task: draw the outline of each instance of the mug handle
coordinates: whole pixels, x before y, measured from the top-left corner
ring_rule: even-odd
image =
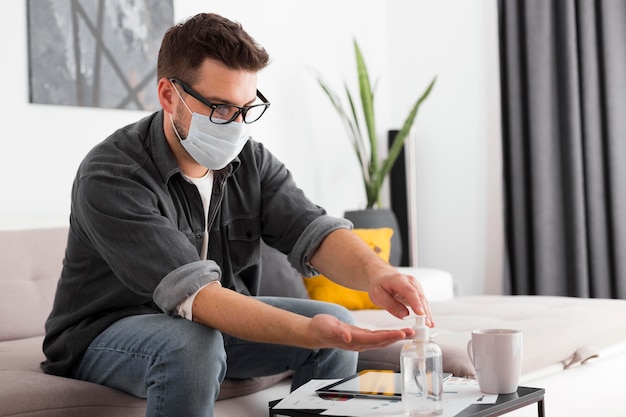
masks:
[[[467,354],[469,358],[473,366],[474,364],[474,360],[472,344],[472,340],[470,339],[467,343]]]

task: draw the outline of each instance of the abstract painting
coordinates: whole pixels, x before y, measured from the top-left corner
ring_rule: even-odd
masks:
[[[28,24],[30,103],[36,103],[140,110],[155,110],[159,108],[156,90],[156,68],[158,52],[163,35],[173,23],[173,0],[27,0]]]

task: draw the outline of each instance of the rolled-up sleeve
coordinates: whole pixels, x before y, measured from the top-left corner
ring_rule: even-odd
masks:
[[[210,283],[215,281],[219,281],[221,275],[219,266],[211,260],[194,262],[180,267],[171,272],[164,277],[154,291],[154,301],[166,314],[171,315],[175,314],[180,303],[195,293],[201,288]]]
[[[353,228],[353,224],[346,219],[333,217],[328,215],[323,215],[313,220],[306,228],[300,236],[288,257],[289,262],[302,274],[307,277],[317,275],[320,273],[310,265],[310,259],[327,235],[336,230],[341,228],[349,230]]]

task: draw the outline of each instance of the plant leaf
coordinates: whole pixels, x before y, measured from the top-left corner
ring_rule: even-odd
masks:
[[[347,96],[351,111],[353,120],[356,127],[355,142],[355,147],[362,172],[364,184],[369,182],[371,174],[369,168],[368,146],[362,134],[356,109],[352,96],[346,83],[344,84],[346,96]]]
[[[354,44],[360,97],[363,116],[367,129],[367,139],[363,134],[359,122],[359,118],[354,100],[346,83],[343,84],[349,105],[349,113],[345,110],[337,94],[318,77],[318,82],[330,100],[340,117],[357,156],[362,171],[362,175],[367,201],[367,209],[381,204],[380,192],[384,180],[391,170],[401,151],[413,125],[421,104],[429,95],[436,81],[435,76],[426,89],[414,104],[388,153],[387,158],[379,164],[378,155],[378,148],[374,110],[374,94],[365,62],[356,39],[354,39]]]
[[[368,174],[367,168],[367,160],[366,149],[364,149],[362,136],[358,124],[358,122],[350,94],[346,89],[352,111],[351,113],[353,118],[350,117],[350,113],[346,112],[337,94],[318,76],[318,82],[321,87],[331,102],[338,114],[346,131],[348,137],[356,154],[357,158],[362,169],[363,180],[366,185],[370,178],[365,176]]]
[[[356,40],[354,40],[354,46],[356,61],[358,75],[359,87],[361,101],[364,119],[366,123],[369,141],[369,149],[370,155],[369,162],[369,175],[370,181],[374,180],[377,175],[378,167],[378,160],[377,137],[375,125],[375,120],[372,89],[366,65],[360,49]]]
[[[379,189],[382,185],[382,180],[388,175],[394,164],[409,134],[418,112],[419,108],[422,103],[429,95],[436,81],[436,77],[435,76],[426,89],[416,102],[411,110],[404,123],[402,128],[396,136],[393,144],[382,166],[379,179],[380,180]]]

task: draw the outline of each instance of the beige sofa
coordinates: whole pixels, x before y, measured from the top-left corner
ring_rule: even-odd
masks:
[[[64,228],[10,231],[0,231],[0,416],[108,416],[144,416],[144,401],[113,389],[89,383],[44,374],[38,366],[43,359],[41,349],[44,322],[50,310],[63,256],[67,232]],[[490,327],[518,328],[524,330],[524,381],[541,382],[541,377],[575,367],[612,349],[613,355],[622,365],[626,356],[620,349],[626,339],[626,300],[594,300],[554,297],[481,296],[452,298],[452,277],[443,271],[419,269],[409,271],[419,278],[429,299],[437,323],[435,340],[442,348],[444,355],[444,370],[460,376],[472,376],[474,371],[465,354],[465,346],[472,329]],[[274,377],[237,381],[225,381],[215,409],[215,416],[267,416],[267,402],[283,397],[289,390],[289,376],[285,374]],[[279,281],[274,286],[262,288],[263,293],[307,297],[306,292],[298,276],[277,252],[264,251],[264,274],[271,274]],[[360,353],[359,368],[398,369],[399,350],[403,342],[384,349]],[[368,328],[405,327],[405,323],[380,310],[361,310],[353,312],[360,324]],[[547,404],[549,410],[551,397],[548,391]]]
[[[41,348],[44,331],[44,324],[51,308],[57,281],[60,274],[68,229],[62,227],[27,230],[0,230],[0,416],[57,416],[61,417],[84,416],[123,417],[144,416],[145,401],[113,389],[85,382],[43,374],[38,365],[44,358]],[[253,413],[266,416],[268,401],[276,399],[270,391],[263,393],[266,389],[287,378],[289,373],[272,377],[223,382],[215,416],[253,415]],[[267,281],[260,290],[265,294],[306,297],[307,293],[296,271],[288,265],[285,255],[263,246],[263,275],[270,274],[275,278]],[[447,285],[433,285],[433,294],[440,298],[450,298],[452,291],[451,278],[444,274]],[[288,385],[286,380],[278,389],[277,396],[281,396]],[[434,282],[426,276],[425,281]],[[381,310],[376,314],[386,314]]]

